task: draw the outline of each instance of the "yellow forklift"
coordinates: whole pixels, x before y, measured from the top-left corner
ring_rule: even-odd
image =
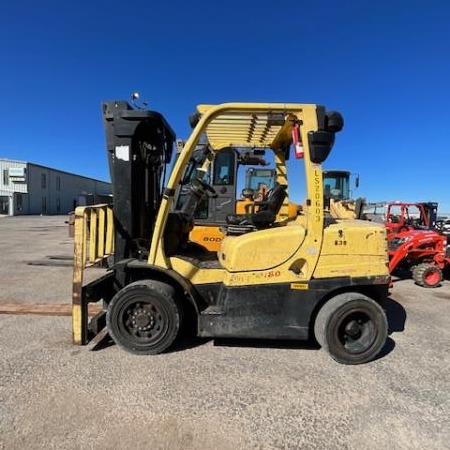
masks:
[[[343,124],[342,115],[315,104],[228,103],[216,105],[199,105],[191,121],[194,127],[165,184],[165,168],[170,161],[175,135],[163,116],[157,112],[133,109],[127,102],[116,101],[102,104],[114,198],[113,210],[103,206],[78,208],[76,212],[73,300],[73,335],[75,344],[86,344],[104,325],[117,345],[135,354],[158,354],[170,348],[185,326],[194,325],[198,336],[270,339],[316,339],[336,361],[346,364],[361,364],[373,359],[385,345],[388,329],[383,303],[387,296],[390,279],[387,267],[386,231],[382,225],[364,221],[338,220],[324,216],[324,194],[321,164],[325,161]],[[225,236],[217,253],[189,240],[196,212],[206,197],[218,194],[206,177],[210,164],[229,148],[273,151],[277,171],[276,185],[258,208],[249,208],[245,214],[229,213],[224,224]],[[306,210],[293,219],[288,216],[286,199],[289,178],[303,178],[307,193]],[[110,252],[115,262],[103,277],[83,285],[83,269],[88,261],[98,261]],[[303,172],[288,173],[286,161],[293,154],[302,157]],[[102,301],[105,309],[89,321],[89,304]],[[280,213],[285,219],[275,221]],[[181,188],[184,195],[176,197]]]

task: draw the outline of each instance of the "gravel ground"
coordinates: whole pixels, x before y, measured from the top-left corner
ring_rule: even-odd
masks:
[[[17,301],[24,303],[66,303],[71,301],[72,279],[73,239],[69,237],[67,221],[69,216],[16,216],[18,217],[0,217],[0,302],[7,303]]]
[[[409,280],[394,282],[389,309],[391,336],[380,358],[363,366],[343,366],[334,362],[321,350],[307,344],[236,341],[190,340],[171,353],[155,356],[133,356],[122,351],[105,339],[87,347],[71,346],[70,317],[0,316],[0,449],[42,448],[73,449],[133,448],[138,449],[377,449],[381,448],[430,449],[450,449],[450,358],[448,353],[450,310],[450,282],[435,290],[420,289]],[[64,302],[70,298],[71,268],[63,266],[27,266],[26,260],[44,260],[47,255],[72,254],[64,217],[30,217],[0,219],[0,301]]]

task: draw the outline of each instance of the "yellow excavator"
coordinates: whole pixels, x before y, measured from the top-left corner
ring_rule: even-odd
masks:
[[[363,211],[365,203],[365,198],[352,198],[350,186],[352,173],[348,171],[338,170],[323,170],[324,196],[324,204],[326,213],[332,217],[338,219],[363,219]],[[355,187],[359,188],[359,175],[355,174]]]
[[[159,354],[171,348],[185,327],[192,327],[200,337],[315,340],[337,361],[344,364],[361,364],[373,359],[385,345],[388,333],[387,318],[383,307],[390,283],[385,226],[366,221],[325,218],[322,165],[332,150],[336,136],[343,127],[342,115],[317,104],[280,103],[230,103],[197,106],[195,125],[166,182],[163,175],[171,157],[176,134],[159,112],[133,109],[127,102],[113,101],[102,104],[114,200],[114,207],[103,205],[76,208],[75,215],[73,306],[73,338],[75,344],[86,344],[104,325],[116,344],[129,352],[137,354]],[[257,210],[250,207],[243,215],[232,211],[226,216],[225,235],[216,253],[190,240],[196,212],[207,196],[219,198],[220,193],[207,177],[211,163],[219,164],[224,151],[244,148],[272,152],[277,170],[276,184]],[[294,219],[289,217],[286,199],[289,179],[296,179],[296,184],[289,187],[306,190],[306,210]],[[115,262],[101,278],[84,283],[84,269],[87,264],[100,261],[108,256]],[[89,319],[89,304],[103,301],[104,310]],[[303,164],[285,164],[293,150]]]

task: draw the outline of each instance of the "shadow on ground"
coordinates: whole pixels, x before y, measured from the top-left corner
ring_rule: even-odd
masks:
[[[210,341],[210,338],[201,338],[194,336],[184,336],[179,340],[177,341],[173,347],[166,352],[167,353],[177,352],[204,345]],[[104,350],[110,347],[115,346],[114,342],[110,336],[107,331],[103,331],[99,336],[95,338],[94,346],[90,350],[95,352]]]
[[[214,346],[221,347],[263,348],[287,349],[310,350],[317,350],[321,348],[314,338],[306,341],[290,340],[257,339],[225,338],[218,338],[214,339]],[[388,321],[388,334],[399,332],[404,332],[407,315],[405,310],[400,303],[389,297],[386,302],[386,313]],[[190,334],[181,338],[173,347],[169,352],[177,352],[204,345],[212,340],[211,338],[200,338]],[[105,330],[93,341],[95,341],[91,351],[102,351],[116,344]],[[374,360],[376,360],[384,357],[393,351],[395,347],[395,341],[389,336],[384,347]]]
[[[214,346],[221,347],[233,347],[256,348],[265,348],[288,349],[316,350],[321,348],[320,347],[315,340],[299,341],[301,340],[283,340],[261,339],[253,339],[245,338],[247,339],[229,338],[216,338],[214,341]]]
[[[402,305],[391,297],[388,297],[385,307],[389,327],[388,330],[389,335],[395,332],[404,332],[407,316],[406,311]]]
[[[386,302],[385,308],[388,321],[388,333],[390,337],[392,333],[400,332],[404,332],[407,316],[406,311],[400,303],[389,297]],[[378,355],[376,356],[374,360],[382,359],[394,350],[395,346],[395,342],[392,338],[388,337],[385,345]]]

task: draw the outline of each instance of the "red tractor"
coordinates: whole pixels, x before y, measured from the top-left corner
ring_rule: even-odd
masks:
[[[406,269],[410,271],[414,280],[418,285],[429,288],[438,287],[443,279],[443,270],[447,264],[450,264],[450,256],[447,250],[447,236],[436,229],[437,203],[392,203],[387,205],[386,226],[388,231],[389,267],[391,273],[398,269]],[[395,214],[397,208],[399,213]]]
[[[409,203],[396,202],[387,204],[386,219],[386,224],[388,235],[393,233],[396,234],[403,231],[415,229],[435,229],[436,225],[438,204],[434,202],[420,203]]]

